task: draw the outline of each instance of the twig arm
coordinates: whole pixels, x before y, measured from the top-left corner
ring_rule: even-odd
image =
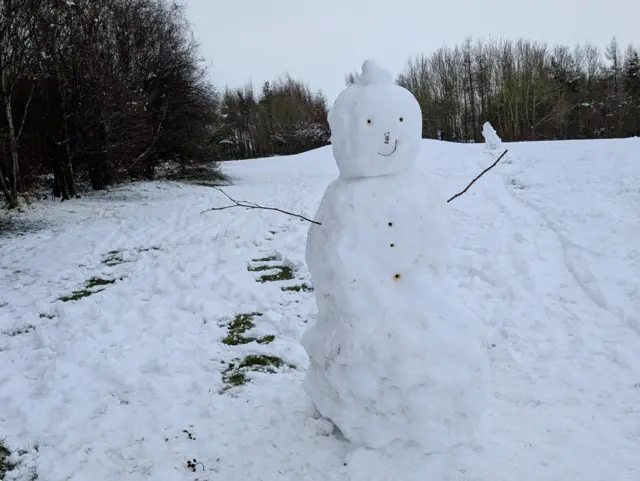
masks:
[[[462,191],[456,194],[447,200],[447,204],[448,203],[467,192],[472,185],[486,173],[498,164],[498,163],[506,154],[509,150],[505,150],[496,160],[494,163],[485,169],[468,184],[466,188]]]
[[[252,202],[244,201],[238,201],[234,199],[221,189],[217,187],[213,187],[227,197],[234,204],[225,206],[211,208],[201,212],[201,213],[212,211],[218,211],[236,207],[242,207],[248,210],[257,209],[274,211],[282,213],[286,215],[292,216],[317,225],[321,225],[321,223],[306,217],[302,215],[290,212],[279,208],[259,205]]]

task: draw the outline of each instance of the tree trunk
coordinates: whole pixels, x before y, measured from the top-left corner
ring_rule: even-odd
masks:
[[[70,197],[76,197],[77,195],[73,172],[73,167],[72,163],[73,155],[71,148],[71,136],[69,128],[66,93],[66,86],[62,84],[61,107],[63,118],[63,128],[65,140],[65,151],[66,157],[62,163],[62,174],[61,179],[65,186],[64,190],[68,195],[67,199]],[[60,79],[61,75],[58,71],[58,88],[60,88],[61,83]]]
[[[7,88],[6,74],[3,70],[0,76],[3,104],[8,128],[9,140],[9,145],[11,157],[10,177],[9,178],[10,184],[8,187],[4,178],[2,180],[2,186],[7,202],[9,208],[15,208],[19,206],[18,189],[18,177],[19,173],[18,164],[18,148],[12,111],[11,102],[11,96],[10,92]]]
[[[73,166],[71,161],[68,157],[66,163],[64,166],[64,178],[67,189],[70,197],[79,197],[77,193],[76,185],[75,184]]]
[[[56,157],[53,161],[54,180],[53,185],[53,194],[54,196],[63,200],[67,200],[68,197],[64,180],[60,163],[59,155],[56,155]]]
[[[12,198],[11,193],[7,185],[2,167],[2,162],[0,162],[0,188],[1,188],[6,200],[6,202],[9,208],[13,208],[16,207],[12,202]]]

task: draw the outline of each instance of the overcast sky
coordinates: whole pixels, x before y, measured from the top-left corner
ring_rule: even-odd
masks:
[[[474,37],[525,37],[536,40],[574,45],[578,42],[589,41],[603,48],[615,34],[623,51],[629,43],[640,44],[640,0],[456,0],[452,1],[408,0],[187,0],[190,20],[201,43],[201,52],[211,66],[212,79],[215,85],[237,87],[251,80],[256,87],[287,72],[307,82],[313,91],[322,89],[331,104],[344,85],[344,73],[360,68],[365,59],[371,57],[397,75],[401,71],[407,59],[419,53],[429,53],[441,46],[460,44],[468,34]]]

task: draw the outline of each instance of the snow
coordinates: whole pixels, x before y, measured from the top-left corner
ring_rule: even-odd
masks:
[[[500,138],[497,134],[495,130],[489,122],[485,122],[483,125],[483,129],[482,134],[485,140],[485,148],[488,150],[494,150],[498,149],[502,146],[502,142]]]
[[[401,465],[406,465],[406,450],[410,445],[420,459],[424,453],[444,453],[471,440],[485,408],[487,352],[480,319],[460,306],[449,285],[447,262],[448,233],[447,203],[428,175],[404,170],[415,163],[419,149],[394,148],[386,155],[381,154],[390,138],[397,146],[421,145],[421,114],[416,100],[408,97],[406,89],[376,80],[383,74],[372,75],[372,63],[365,62],[360,80],[369,77],[369,82],[347,88],[333,105],[342,121],[330,124],[333,135],[348,146],[333,142],[334,153],[349,151],[356,161],[353,167],[347,157],[337,157],[341,176],[328,186],[314,220],[322,223],[310,225],[305,258],[315,289],[318,315],[301,341],[311,360],[303,386],[321,415],[332,422],[352,445],[384,451],[391,463],[399,459],[391,454],[402,452]],[[448,480],[445,468],[439,467],[438,476],[421,466],[406,479]],[[358,170],[362,178],[343,177],[345,171]],[[384,102],[387,109],[371,116],[371,110]],[[386,165],[380,176],[380,158]]]
[[[69,202],[44,201],[24,214],[25,235],[0,237],[0,436],[22,464],[5,478],[27,480],[32,469],[46,480],[280,480],[343,481],[368,479],[364,466],[398,481],[405,471],[353,448],[312,415],[302,385],[308,361],[300,340],[316,311],[313,292],[281,291],[283,285],[311,283],[303,257],[308,223],[271,211],[233,209],[200,214],[206,208],[228,204],[223,195],[211,188],[168,183],[144,183]],[[482,319],[488,331],[491,380],[486,419],[472,448],[462,449],[454,460],[460,479],[478,481],[637,481],[640,477],[640,332],[640,233],[637,228],[640,199],[639,139],[509,144],[507,157],[449,206],[453,246],[448,266],[452,292],[463,307]],[[237,182],[224,190],[235,197],[312,216],[328,184],[338,173],[329,147],[297,156],[236,162],[223,165]],[[418,165],[446,195],[458,192],[492,161],[482,146],[423,140]],[[228,364],[248,354],[278,355],[286,364],[272,373],[248,372],[249,383],[220,393]],[[252,336],[275,335],[273,343],[222,344],[234,315],[258,311]],[[71,303],[55,300],[80,288],[92,275],[117,280],[102,291]],[[264,273],[246,270],[260,264],[294,266],[294,280],[280,282],[255,282]],[[195,473],[184,467],[193,458],[202,463]],[[271,261],[251,261],[275,255],[281,257]],[[103,264],[104,256],[123,259]]]

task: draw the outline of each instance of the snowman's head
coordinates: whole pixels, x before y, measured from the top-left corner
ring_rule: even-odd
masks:
[[[332,150],[339,169],[341,178],[350,179],[396,174],[406,172],[412,169],[420,150],[422,134],[422,117],[421,110],[414,96],[407,90],[394,84],[390,73],[369,60],[363,64],[362,74],[355,84],[344,90],[337,98],[329,113],[328,120],[331,131]]]

